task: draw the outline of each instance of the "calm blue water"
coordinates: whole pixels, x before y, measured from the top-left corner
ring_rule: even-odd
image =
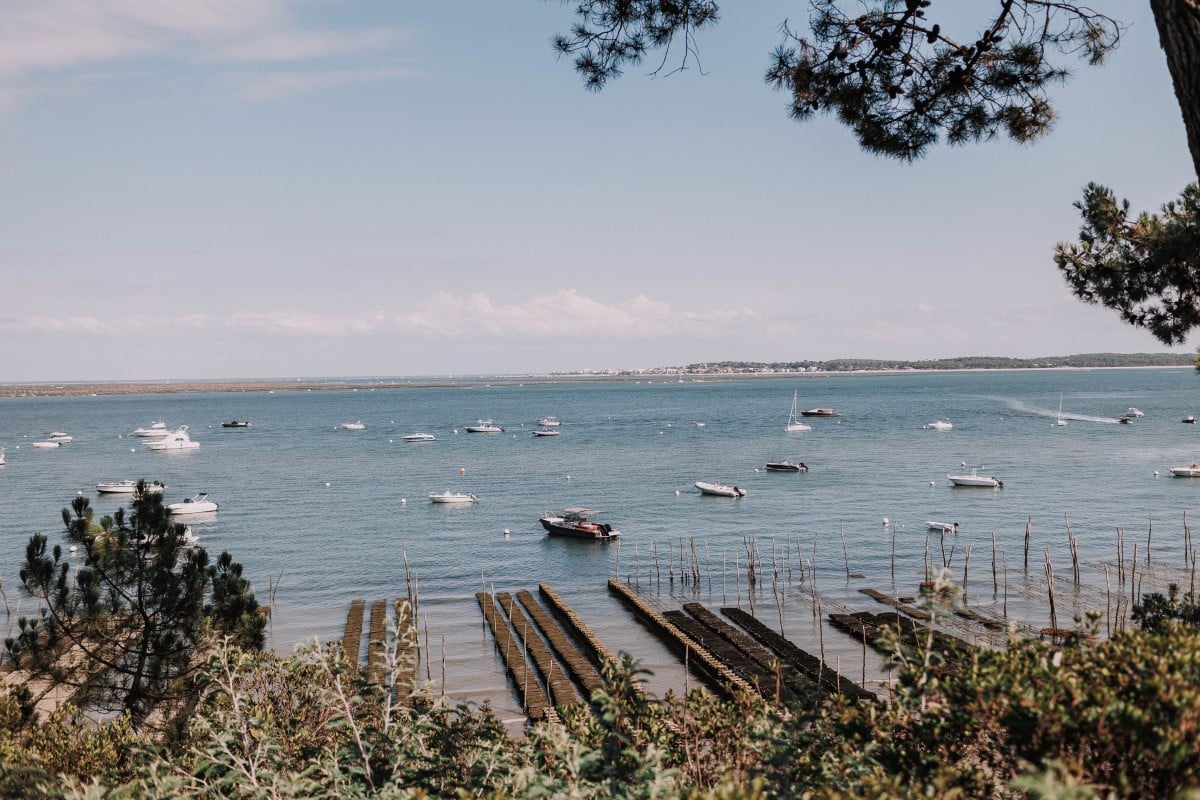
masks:
[[[0,580],[12,606],[20,599],[16,574],[31,532],[60,533],[60,509],[82,490],[101,514],[121,504],[94,493],[97,481],[145,477],[168,483],[167,502],[204,490],[222,505],[216,518],[193,524],[209,551],[231,550],[265,602],[269,576],[282,575],[270,635],[281,652],[309,639],[339,637],[349,601],[405,594],[404,552],[419,581],[430,678],[441,686],[444,654],[447,690],[458,698],[489,699],[507,714],[513,706],[472,594],[482,585],[513,591],[547,581],[574,606],[613,650],[628,649],[655,670],[659,686],[682,685],[679,667],[606,593],[605,582],[617,570],[648,587],[651,548],[659,552],[662,595],[670,594],[666,549],[694,536],[704,568],[700,600],[735,602],[734,558],[745,561],[745,536],[756,536],[761,558],[781,565],[779,592],[795,601],[783,614],[789,637],[823,636],[832,654],[861,660],[853,646],[813,628],[798,577],[798,553],[817,564],[817,588],[830,607],[878,608],[855,591],[862,585],[912,595],[924,572],[927,519],[960,523],[953,564],[959,581],[968,544],[974,604],[1045,625],[1043,563],[1047,547],[1060,579],[1070,573],[1066,528],[1068,519],[1085,566],[1079,604],[1104,607],[1103,561],[1113,562],[1117,527],[1142,548],[1153,517],[1153,562],[1144,589],[1183,566],[1183,515],[1200,507],[1200,480],[1171,479],[1165,469],[1200,460],[1200,430],[1179,420],[1200,410],[1200,378],[1190,369],[831,376],[727,381],[555,383],[346,391],[0,399],[0,438],[9,462],[0,472]],[[537,522],[539,514],[573,504],[599,508],[624,535],[617,545],[547,539]],[[129,432],[156,419],[189,426],[201,449],[182,453],[151,453]],[[842,413],[839,419],[812,419],[809,433],[783,432],[794,389],[803,408],[826,405]],[[950,488],[945,476],[965,463],[1006,482],[1001,491]],[[702,497],[692,488],[696,479],[735,483],[749,492],[741,501]],[[1010,570],[1008,602],[992,590],[991,534]],[[445,489],[475,492],[481,500],[468,508],[431,505],[424,496]],[[766,460],[804,460],[812,471],[799,475],[760,472]],[[559,438],[531,437],[535,419],[551,413],[563,421]],[[54,429],[71,433],[74,443],[50,452],[29,447]],[[489,417],[508,429],[500,435],[466,434],[463,425]],[[1020,578],[1023,532],[1034,520],[1030,579]],[[439,436],[434,444],[405,444],[399,437],[418,430]],[[1114,424],[1130,405],[1147,413],[1133,425]],[[940,417],[954,422],[948,433],[921,429]],[[1053,428],[1061,392],[1069,426]],[[221,429],[229,419],[252,419],[250,429]],[[365,421],[365,432],[339,431],[339,422]],[[840,536],[844,536],[850,571],[866,578],[847,580]],[[770,584],[760,585],[759,604],[773,597]],[[891,578],[894,528],[897,577]]]

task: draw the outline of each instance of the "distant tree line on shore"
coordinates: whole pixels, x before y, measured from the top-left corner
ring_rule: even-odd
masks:
[[[1143,353],[1133,354],[1111,353],[1092,353],[1061,356],[1050,356],[1031,358],[976,356],[911,361],[876,359],[836,359],[824,361],[807,360],[783,362],[728,361],[693,363],[678,369],[687,372],[791,372],[810,371],[843,372],[873,370],[928,370],[1076,368],[1194,366],[1197,360],[1196,355],[1181,353]]]

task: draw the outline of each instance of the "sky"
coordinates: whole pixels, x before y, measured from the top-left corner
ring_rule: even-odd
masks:
[[[1164,352],[1155,338],[1072,296],[1052,261],[1053,245],[1076,237],[1081,220],[1073,204],[1090,180],[1110,186],[1139,210],[1157,210],[1194,179],[1182,122],[1147,2],[1093,1],[1128,24],[1120,47],[1101,68],[1072,63],[1073,79],[1051,91],[1059,118],[1051,134],[1030,146],[1001,141],[935,150],[911,165],[861,152],[849,131],[828,117],[798,124],[787,117],[788,98],[762,80],[784,20],[803,26],[809,6],[801,0],[722,4],[722,22],[699,35],[700,62],[652,75],[656,59],[634,68],[602,92],[590,92],[548,42],[570,26],[572,5],[540,0],[0,0],[0,382],[323,376],[500,374],[655,367],[724,360],[920,359],[976,355],[1031,357],[1091,352]]]

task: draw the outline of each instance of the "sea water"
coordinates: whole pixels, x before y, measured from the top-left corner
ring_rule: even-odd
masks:
[[[1200,429],[1180,420],[1200,410],[1200,377],[1191,368],[822,375],[709,380],[655,376],[640,380],[459,382],[384,389],[365,379],[357,390],[13,398],[0,400],[0,439],[9,463],[0,470],[0,580],[10,611],[5,626],[35,609],[19,588],[18,573],[29,534],[41,531],[62,542],[61,510],[81,491],[101,516],[128,501],[95,493],[96,482],[143,478],[167,483],[167,503],[204,491],[221,505],[217,514],[189,521],[212,555],[228,549],[243,564],[262,602],[276,583],[269,635],[276,651],[340,636],[350,601],[402,597],[414,579],[420,590],[421,676],[457,700],[490,701],[505,717],[519,714],[474,595],[479,590],[513,592],[547,582],[578,612],[612,651],[628,651],[653,672],[652,689],[683,689],[689,682],[678,662],[606,591],[606,579],[619,576],[667,608],[687,599],[749,608],[747,555],[759,562],[755,614],[848,673],[878,676],[878,662],[841,634],[818,625],[813,610],[886,610],[858,592],[863,587],[912,596],[929,568],[949,561],[952,581],[967,584],[967,603],[995,617],[1017,618],[1034,630],[1047,624],[1045,561],[1073,586],[1069,538],[1077,541],[1082,586],[1059,597],[1059,626],[1070,626],[1072,611],[1098,611],[1111,618],[1117,530],[1124,531],[1127,560],[1137,543],[1144,592],[1185,577],[1184,525],[1200,502],[1200,480],[1172,479],[1167,468],[1200,461]],[[618,543],[547,538],[537,518],[568,506],[590,507],[623,533]],[[198,450],[154,453],[130,432],[155,420],[188,425]],[[841,416],[809,419],[811,432],[784,432],[794,390],[802,407],[830,407]],[[946,475],[972,470],[1002,479],[1002,490],[952,488]],[[700,496],[696,480],[735,484],[748,492],[741,500]],[[479,502],[460,506],[431,504],[426,495],[444,490],[473,492]],[[73,443],[50,451],[30,446],[53,430],[73,434]],[[766,473],[766,461],[805,461],[808,473]],[[557,438],[530,435],[545,414],[562,420]],[[496,420],[504,434],[470,434],[463,428],[481,418]],[[929,536],[929,520],[960,524],[957,536]],[[1129,426],[1116,423],[1131,405],[1146,413]],[[434,433],[436,443],[404,443],[404,434]],[[943,417],[955,426],[947,432],[923,427]],[[681,581],[697,562],[699,586]],[[340,423],[362,420],[365,431],[342,430]],[[1068,425],[1055,427],[1060,395]],[[250,428],[221,428],[232,419],[252,421]],[[1025,568],[1026,525],[1031,527],[1029,567]]]

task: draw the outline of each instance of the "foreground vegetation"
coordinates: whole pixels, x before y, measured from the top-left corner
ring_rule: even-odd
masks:
[[[168,740],[133,729],[128,715],[94,725],[66,706],[38,725],[15,695],[0,695],[0,796],[18,798],[219,797],[223,798],[610,797],[628,798],[1043,797],[1200,797],[1200,633],[1158,609],[1156,631],[1134,631],[1102,643],[1080,642],[1061,647],[1021,640],[1004,652],[982,651],[955,672],[945,670],[939,652],[893,646],[898,679],[890,705],[854,707],[835,698],[817,708],[775,709],[752,697],[720,701],[702,689],[656,704],[636,691],[633,663],[608,665],[606,689],[593,694],[591,706],[566,710],[562,724],[541,724],[513,737],[487,708],[449,707],[428,693],[417,692],[410,708],[392,705],[390,691],[357,683],[334,649],[311,648],[286,658],[240,650],[228,640],[216,647],[193,683],[203,698],[187,722]]]

